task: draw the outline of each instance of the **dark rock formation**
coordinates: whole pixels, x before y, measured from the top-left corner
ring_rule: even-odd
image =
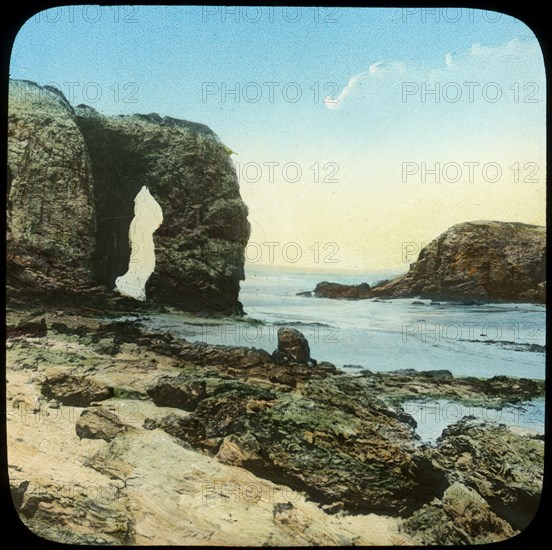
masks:
[[[84,139],[76,123],[73,109],[62,94],[51,88],[42,88],[31,82],[10,80],[9,93],[8,142],[7,237],[7,282],[15,286],[46,293],[70,289],[80,289],[93,279],[93,258],[96,229],[93,180],[90,160]]]
[[[472,377],[453,377],[448,370],[424,371],[417,371],[413,369],[401,369],[384,373],[372,373],[368,371],[363,371],[362,376],[366,378],[366,384],[379,395],[383,395],[391,403],[398,405],[406,400],[415,399],[425,400],[448,399],[469,405],[500,409],[505,406],[531,400],[545,395],[545,380],[537,380],[504,376],[497,376],[487,379]]]
[[[53,322],[51,325],[51,329],[59,334],[72,335],[82,336],[86,336],[89,332],[88,327],[80,326],[75,328],[69,327],[64,323],[60,322]]]
[[[96,439],[103,439],[106,441],[111,441],[120,433],[124,432],[127,428],[121,423],[116,415],[101,407],[84,410],[76,423],[76,433],[79,438]]]
[[[472,417],[465,417],[460,421],[448,427],[438,440],[437,451],[434,456],[434,461],[447,471],[449,479],[459,481],[475,490],[484,498],[495,513],[509,522],[514,528],[522,530],[531,522],[537,511],[541,495],[544,469],[544,446],[543,441],[528,438],[512,432],[504,425],[477,420]]]
[[[196,448],[201,449],[224,462],[246,468],[261,477],[305,491],[320,503],[340,502],[347,509],[393,513],[403,513],[417,509],[440,491],[444,478],[418,448],[411,427],[398,417],[397,413],[365,388],[362,378],[354,380],[347,377],[316,378],[307,383],[300,394],[283,394],[248,383],[219,392],[202,400],[189,417],[171,415],[160,422],[159,427]]]
[[[424,377],[433,377],[453,379],[452,373],[448,370],[444,369],[423,371],[418,371],[412,368],[405,369],[397,369],[384,374],[384,376],[400,376],[415,377],[419,376]]]
[[[66,374],[62,374],[55,377],[47,379],[42,386],[41,392],[47,399],[54,399],[65,405],[69,405],[81,407],[89,406],[91,402],[104,400],[113,396],[113,389],[106,387],[93,380],[83,377],[76,377]]]
[[[165,377],[158,381],[156,385],[146,391],[155,404],[159,406],[165,406],[178,408],[189,411],[194,411],[199,402],[207,396],[206,385],[205,380],[193,380],[191,381],[184,377]]]
[[[439,299],[536,301],[545,303],[546,295],[546,232],[545,227],[516,223],[489,221],[463,223],[453,226],[426,246],[420,253],[417,262],[411,264],[410,270],[406,275],[380,286],[372,287],[373,296],[400,297],[419,297]]]
[[[371,289],[369,284],[363,283],[356,285],[349,285],[327,282],[322,282],[317,284],[313,292],[315,297],[322,298],[327,298],[353,300],[366,299],[372,297]]]
[[[463,223],[453,226],[422,249],[416,262],[411,265],[408,273],[391,281],[383,281],[371,287],[366,283],[355,285],[345,285],[327,282],[318,283],[313,293],[302,292],[297,295],[339,299],[361,299],[381,297],[417,297],[477,303],[483,301],[512,301],[545,303],[546,299],[546,227],[509,222],[479,221]],[[427,305],[420,301],[413,301],[412,305]],[[436,301],[431,305],[440,305]]]
[[[164,222],[154,235],[156,251],[156,269],[146,285],[148,301],[194,311],[242,312],[238,301],[239,283],[244,277],[244,251],[250,232],[246,206],[240,198],[238,180],[227,149],[213,132],[204,125],[154,114],[106,117],[83,105],[73,109],[60,91],[24,81],[10,81],[8,175],[8,284],[21,291],[43,293],[83,293],[98,296],[115,287],[115,279],[127,271],[131,254],[128,232],[134,213],[134,199],[144,184],[162,208]]]
[[[34,337],[43,337],[47,335],[47,325],[45,319],[41,317],[40,321],[36,321],[32,320],[19,322],[15,327],[11,326],[7,326],[7,337],[27,336]]]
[[[247,220],[247,208],[240,197],[237,177],[227,150],[214,133],[206,126],[155,114],[109,117],[102,116],[89,107],[76,107],[77,123],[83,135],[91,157],[96,210],[98,219],[96,245],[96,272],[99,281],[112,289],[116,278],[127,271],[131,251],[128,242],[128,228],[134,214],[134,198],[145,184],[162,209],[164,222],[154,235],[156,250],[156,269],[146,285],[147,298],[156,302],[191,310],[238,312],[239,281],[243,279],[244,250],[249,237],[249,224]]]
[[[311,361],[310,354],[310,348],[307,340],[301,332],[292,328],[280,328],[277,333],[278,337],[278,347],[273,354],[272,357],[276,363],[283,363],[287,362],[298,363],[303,363],[307,364]]]
[[[493,513],[488,504],[475,490],[471,489],[460,483],[455,482],[445,491],[441,500],[437,499],[423,506],[404,522],[404,526],[407,532],[414,533],[427,545],[465,545],[486,544],[500,541],[510,538],[516,534],[510,524]]]

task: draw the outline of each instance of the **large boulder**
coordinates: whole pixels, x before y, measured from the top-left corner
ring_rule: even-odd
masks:
[[[309,343],[303,334],[297,329],[283,327],[278,330],[278,347],[273,354],[273,358],[276,363],[301,363],[308,364],[311,360]]]
[[[412,264],[407,274],[394,280],[372,288],[373,296],[408,297],[416,296],[441,299],[501,300],[546,302],[546,227],[518,223],[491,221],[477,221],[458,224],[450,228],[422,249],[416,262]]]
[[[105,400],[113,396],[113,389],[103,385],[90,378],[74,376],[67,374],[61,374],[46,379],[41,388],[41,393],[48,399],[54,399],[65,405],[80,407],[84,407],[88,406],[93,402]]]
[[[148,388],[147,392],[155,404],[159,406],[173,407],[189,411],[194,411],[199,402],[207,396],[206,383],[204,380],[189,380],[185,377],[163,377],[153,386]]]

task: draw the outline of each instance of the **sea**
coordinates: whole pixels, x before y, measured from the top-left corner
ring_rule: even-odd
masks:
[[[191,341],[222,345],[255,347],[271,352],[277,348],[277,330],[283,326],[295,327],[307,338],[313,358],[319,361],[328,361],[349,373],[366,369],[375,372],[385,372],[399,369],[434,370],[448,369],[454,376],[474,376],[487,378],[499,375],[540,379],[545,379],[546,307],[538,304],[504,303],[466,304],[415,299],[399,299],[337,300],[297,295],[313,290],[318,282],[327,281],[345,284],[374,283],[397,276],[397,271],[365,273],[334,271],[301,271],[256,265],[246,268],[246,278],[241,285],[240,298],[247,316],[241,319],[190,319],[174,313],[156,315],[144,320],[145,324]],[[434,441],[446,425],[458,419],[462,406],[457,403],[442,401],[431,402],[425,407],[419,403],[406,403],[410,413],[418,421],[418,432],[424,441]],[[502,410],[500,415],[493,409],[480,408],[463,412],[544,433],[544,398]],[[452,420],[443,414],[442,410],[456,411]]]

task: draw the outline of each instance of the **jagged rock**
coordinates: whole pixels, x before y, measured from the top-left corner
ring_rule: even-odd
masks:
[[[496,515],[490,508],[486,501],[473,489],[467,487],[461,483],[455,482],[445,491],[441,500],[436,499],[430,503],[423,506],[404,522],[404,526],[407,532],[417,535],[425,545],[467,545],[486,544],[512,538],[516,533],[508,523]]]
[[[478,221],[458,224],[450,228],[422,249],[416,262],[412,264],[407,274],[392,281],[372,287],[372,295],[386,297],[419,297],[432,299],[537,301],[544,303],[546,299],[546,227],[510,222]]]
[[[307,363],[311,360],[310,355],[310,348],[307,340],[301,332],[292,328],[280,328],[278,331],[278,347],[273,355],[273,359],[278,363],[288,362]]]
[[[185,418],[172,416],[161,421],[160,427],[176,437],[224,461],[237,464],[262,477],[305,491],[315,500],[322,503],[343,502],[346,509],[396,513],[418,508],[432,497],[444,481],[443,476],[417,448],[414,434],[410,427],[373,394],[363,387],[361,380],[334,377],[309,380],[300,394],[282,394],[248,385],[228,391],[222,391],[201,401],[193,413]]]
[[[156,385],[146,391],[156,405],[161,406],[174,407],[189,411],[193,411],[201,400],[207,396],[206,383],[204,380],[192,381],[178,377],[163,377],[158,381]]]
[[[445,429],[439,439],[434,461],[447,472],[451,480],[458,481],[475,490],[485,499],[496,514],[509,522],[514,528],[522,530],[530,523],[537,511],[541,495],[544,466],[544,442],[516,434],[508,429],[506,425],[480,421],[471,416],[463,419]]]
[[[81,407],[89,406],[91,402],[100,401],[107,399],[113,396],[113,389],[102,385],[88,378],[82,377],[76,377],[65,374],[63,374],[47,379],[43,384],[41,390],[42,394],[48,399],[54,399],[65,405]]]
[[[103,439],[106,441],[110,441],[115,438],[118,434],[123,432],[127,429],[124,424],[120,422],[117,416],[103,408],[99,407],[97,408],[84,410],[76,423],[76,433],[79,438],[94,439]]]
[[[337,283],[325,282],[319,282],[316,286],[313,292],[315,297],[322,298],[344,299],[351,300],[355,300],[364,299],[372,297],[371,288],[369,284],[363,283],[356,285],[346,285]]]
[[[61,92],[26,81],[11,80],[8,125],[7,280],[13,292],[45,294],[53,302],[78,293],[89,304],[97,302],[131,309],[135,300],[113,294],[116,278],[126,273],[130,258],[129,227],[134,215],[134,199],[144,184],[162,209],[164,222],[155,234],[156,268],[146,287],[148,301],[189,310],[241,313],[243,308],[238,300],[239,283],[244,277],[244,252],[250,233],[246,207],[240,196],[237,175],[227,149],[210,129],[204,125],[154,114],[106,117],[83,105],[73,109]]]

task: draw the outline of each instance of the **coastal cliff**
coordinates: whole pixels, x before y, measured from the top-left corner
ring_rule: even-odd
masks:
[[[390,282],[372,288],[372,296],[405,297],[417,296],[438,299],[466,299],[509,301],[546,302],[546,227],[511,222],[477,221],[459,224],[450,228],[422,249],[416,262],[412,264],[408,273]]]
[[[79,291],[92,284],[94,270],[93,259],[96,225],[92,168],[85,141],[76,123],[73,110],[61,92],[49,87],[42,88],[29,81],[10,81],[8,131],[7,243],[7,284],[27,290],[35,289],[47,294],[68,289]]]
[[[163,210],[163,223],[154,235],[156,268],[146,285],[147,300],[152,303],[177,307],[184,310],[235,313],[242,311],[238,299],[239,281],[244,279],[244,251],[250,232],[246,206],[240,197],[238,181],[228,150],[207,126],[155,114],[106,117],[84,104],[73,108],[58,90],[26,81],[10,81],[8,179],[8,282],[14,289],[41,294],[91,294],[114,290],[116,278],[126,273],[131,257],[129,227],[134,215],[134,199],[144,185]]]
[[[511,222],[477,221],[462,223],[451,227],[422,249],[416,262],[412,263],[408,273],[390,281],[384,281],[371,287],[366,283],[355,285],[344,285],[325,281],[318,284],[312,292],[302,292],[298,295],[324,298],[354,300],[380,297],[393,298],[415,297],[441,300],[464,301],[505,301],[546,303],[546,227]]]

